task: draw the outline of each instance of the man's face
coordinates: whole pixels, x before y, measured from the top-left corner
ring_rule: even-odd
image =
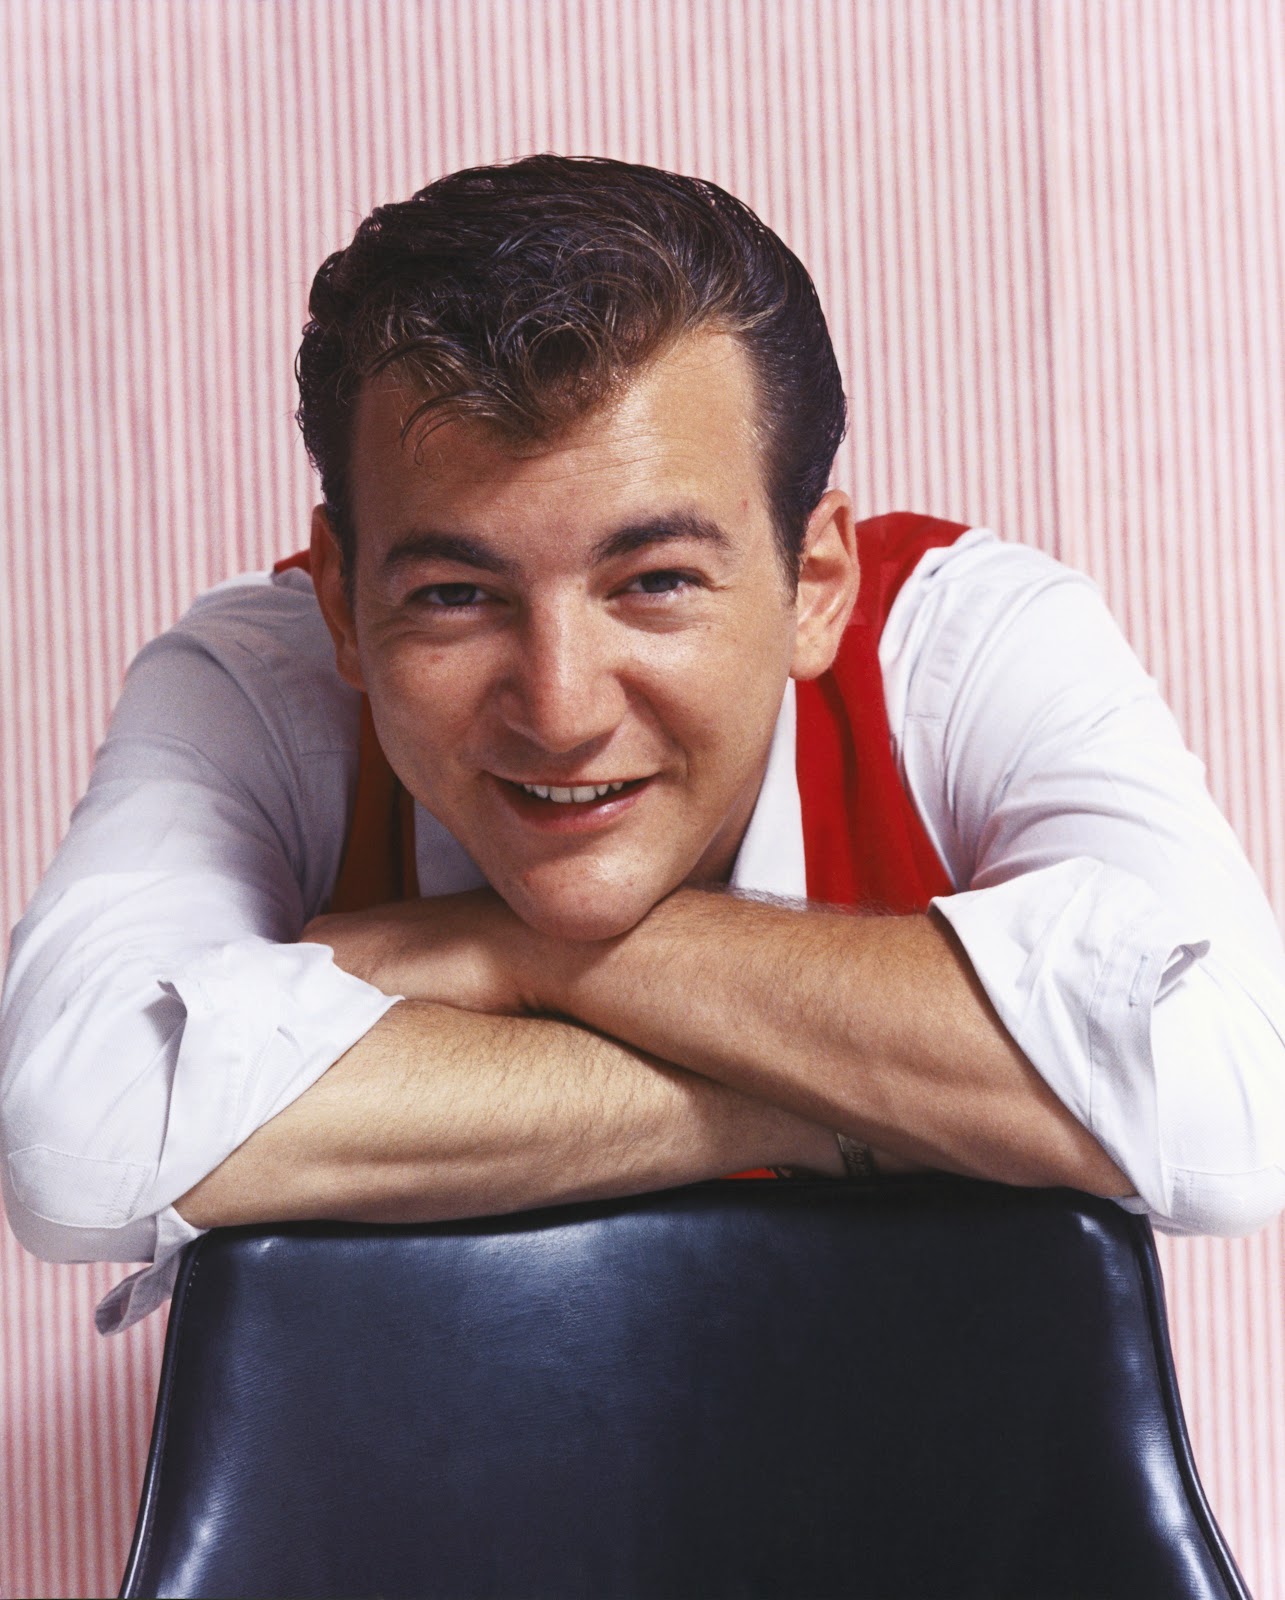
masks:
[[[454,420],[427,434],[401,432],[417,397],[388,380],[367,387],[358,409],[351,479],[357,550],[351,615],[345,621],[333,582],[318,585],[339,642],[340,670],[368,694],[383,750],[410,792],[450,830],[517,914],[544,933],[578,940],[625,932],[678,885],[726,879],[755,803],[787,678],[820,670],[798,638],[809,585],[792,596],[782,574],[752,435],[753,383],[745,354],[727,335],[692,335],[636,378],[615,405],[585,419],[550,445],[519,451],[480,424]]]

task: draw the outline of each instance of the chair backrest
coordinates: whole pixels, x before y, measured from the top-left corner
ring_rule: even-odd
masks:
[[[623,1201],[411,1229],[323,1225],[216,1231],[191,1246],[175,1293],[152,1448],[124,1595],[500,1597],[601,1600],[819,1596],[1226,1600],[1246,1593],[1196,1480],[1174,1380],[1150,1230],[1109,1203],[1064,1191],[1025,1192],[959,1181],[905,1180],[874,1187],[822,1182],[710,1184]]]

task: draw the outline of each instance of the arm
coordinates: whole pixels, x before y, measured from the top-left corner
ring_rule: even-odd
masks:
[[[254,583],[223,590],[143,651],[132,667],[71,827],[13,938],[0,1018],[4,1202],[23,1245],[49,1260],[158,1260],[192,1237],[171,1202],[314,1080],[388,1009],[391,1000],[335,969],[323,952],[292,943],[337,867],[356,724],[355,698],[334,681],[330,648],[310,596]]]
[[[642,1192],[763,1165],[796,1165],[839,1174],[834,1135],[805,1120],[564,1022],[476,1014],[420,1001],[397,1004],[312,1087],[261,1128],[176,1203],[180,1214],[197,1227],[264,1221],[321,1218],[383,1222],[429,1221],[512,1211],[545,1204]]]
[[[903,1161],[1014,1184],[1073,1186],[1105,1195],[1127,1195],[1132,1186],[1088,1132],[1064,1107],[1004,1030],[950,928],[931,916],[867,917],[781,906],[688,890],[674,894],[625,937],[595,951],[543,952],[532,966],[543,1004],[735,1087],[850,1134]],[[681,1007],[656,1007],[653,997],[669,988],[682,995]]]
[[[1127,1174],[1138,1198],[1125,1202],[1167,1231],[1242,1234],[1261,1226],[1285,1206],[1285,954],[1276,917],[1168,708],[1089,581],[1033,551],[984,539],[948,559],[924,582],[919,604],[890,619],[886,676],[906,777],[959,888],[935,906],[954,931],[1002,1023],[1057,1096]]]

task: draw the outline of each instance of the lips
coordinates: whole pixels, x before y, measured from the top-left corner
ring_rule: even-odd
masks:
[[[527,793],[539,799],[549,801],[556,804],[585,803],[605,798],[608,794],[620,791],[625,785],[624,779],[606,783],[569,786],[556,786],[524,783],[519,786]]]
[[[650,783],[650,778],[609,780],[605,783],[558,786],[497,779],[498,785],[512,809],[526,823],[557,831],[574,831],[607,823],[630,808]]]

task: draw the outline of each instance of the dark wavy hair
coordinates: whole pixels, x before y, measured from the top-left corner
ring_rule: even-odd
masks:
[[[807,519],[824,492],[847,418],[841,378],[815,287],[802,263],[746,205],[710,182],[613,160],[542,154],[507,164],[469,169],[441,178],[403,202],[381,206],[362,222],[350,246],[329,256],[315,276],[296,370],[301,398],[297,416],[349,574],[356,549],[350,497],[351,443],[356,402],[364,380],[393,367],[423,398],[410,423],[463,418],[480,420],[516,442],[549,439],[611,398],[637,369],[695,329],[724,332],[741,342],[754,372],[763,480],[784,569],[794,583]]]

